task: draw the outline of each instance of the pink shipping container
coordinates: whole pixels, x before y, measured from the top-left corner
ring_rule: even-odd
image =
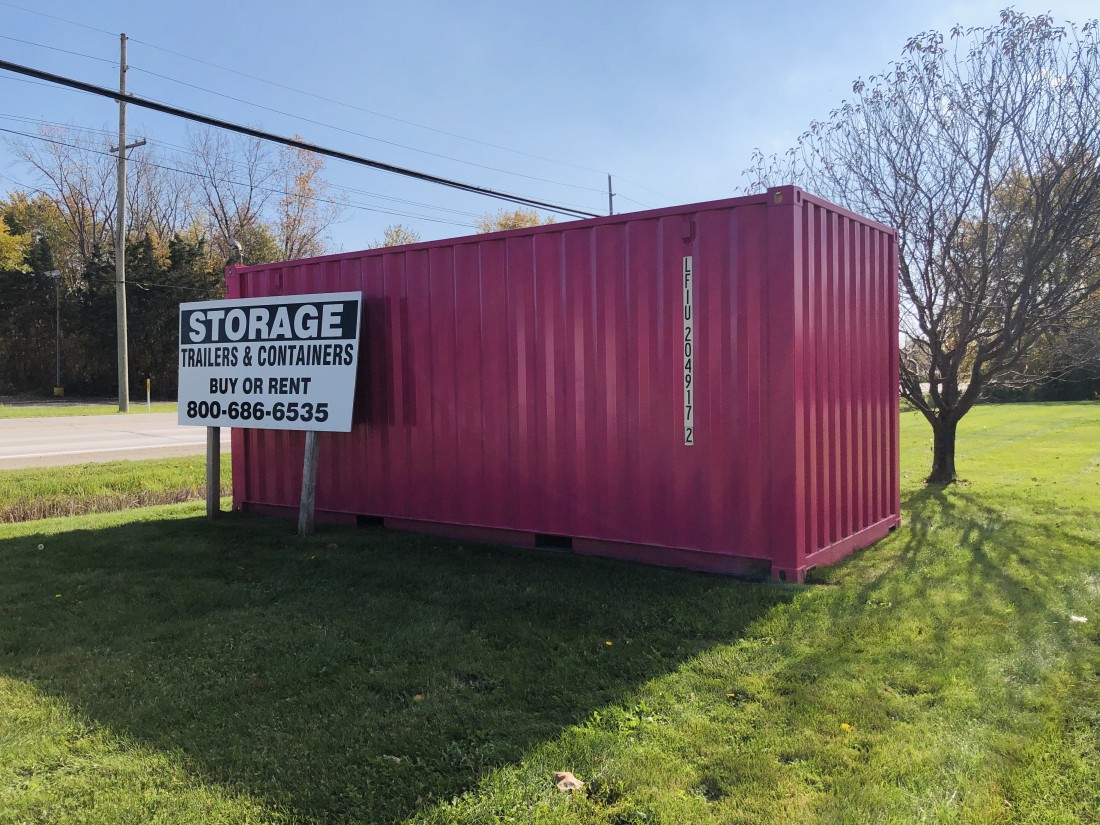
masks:
[[[362,290],[364,312],[353,431],[321,434],[317,498],[318,520],[367,523],[523,546],[566,547],[578,552],[723,573],[766,573],[790,581],[879,539],[899,523],[897,247],[895,231],[791,187],[778,187],[760,195],[428,243],[230,270],[229,298]],[[294,515],[300,496],[304,435],[299,432],[233,429],[233,507],[255,512]]]

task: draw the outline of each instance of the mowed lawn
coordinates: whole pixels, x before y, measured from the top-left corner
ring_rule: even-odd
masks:
[[[199,503],[0,526],[0,823],[239,822],[596,823],[1100,822],[1100,403],[979,407],[960,426],[959,468],[966,481],[947,489],[926,489],[931,431],[912,413],[903,414],[903,526],[889,538],[801,586],[764,585],[548,553],[495,548],[367,529],[326,529],[306,542],[294,537],[292,524],[235,515],[207,524]],[[553,788],[555,770],[570,770],[587,785],[572,795]]]

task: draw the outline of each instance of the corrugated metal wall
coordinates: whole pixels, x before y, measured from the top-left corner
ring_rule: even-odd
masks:
[[[806,195],[801,214],[802,258],[801,330],[805,360],[800,427],[804,441],[803,478],[806,500],[803,545],[807,558],[840,544],[859,531],[886,521],[895,523],[899,513],[898,438],[898,326],[896,238],[834,207]]]
[[[365,313],[354,431],[321,436],[317,504],[321,511],[490,529],[513,542],[541,534],[574,538],[575,548],[713,569],[736,569],[723,559],[758,559],[798,577],[815,550],[834,548],[896,511],[896,269],[892,232],[842,213],[789,187],[761,196],[290,263],[235,269],[228,282],[230,298],[362,289]],[[297,506],[304,436],[299,433],[236,429],[233,434],[235,507]],[[692,258],[694,445],[685,445],[684,256]]]

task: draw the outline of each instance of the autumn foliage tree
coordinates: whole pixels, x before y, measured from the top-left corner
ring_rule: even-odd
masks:
[[[4,220],[0,220],[0,272],[16,272],[25,270],[24,254],[29,247],[30,237],[24,234],[12,234]]]
[[[377,248],[398,246],[420,242],[421,238],[418,232],[407,227],[401,224],[387,226],[384,231],[383,237],[380,241],[376,241],[370,244],[370,248]]]
[[[475,222],[479,233],[486,233],[551,224],[557,222],[553,216],[542,217],[537,210],[520,207],[513,209],[502,209],[494,213],[487,213],[478,218]]]
[[[324,234],[344,210],[344,201],[333,194],[330,184],[323,176],[324,162],[320,156],[303,149],[284,147],[279,152],[276,175],[280,190],[275,213],[274,232],[283,259],[290,260],[321,255],[325,250]]]
[[[1052,330],[1076,322],[1100,287],[1100,28],[1095,20],[1081,27],[1057,26],[1049,15],[1029,16],[1006,9],[995,26],[919,34],[908,42],[899,61],[885,72],[853,84],[854,98],[811,127],[785,156],[756,154],[751,172],[758,187],[795,181],[834,201],[898,229],[902,332],[901,395],[925,416],[933,430],[933,457],[929,483],[947,483],[956,479],[955,453],[957,424],[1000,379],[1017,374],[1024,357]]]

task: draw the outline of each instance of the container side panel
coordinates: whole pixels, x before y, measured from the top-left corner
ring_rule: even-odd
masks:
[[[870,520],[877,522],[885,516],[879,506],[877,491],[882,482],[884,463],[887,459],[883,451],[884,421],[883,412],[882,383],[878,376],[883,367],[882,337],[875,332],[884,323],[882,300],[882,281],[884,274],[879,254],[882,244],[882,233],[871,231],[868,235],[866,254],[868,281],[867,295],[870,309],[867,335],[869,358],[867,381],[869,397],[869,422],[868,431],[870,438],[867,495]]]
[[[888,459],[888,414],[882,402],[884,387],[888,373],[886,361],[889,343],[881,332],[881,325],[877,324],[870,333],[870,341],[876,354],[875,384],[876,388],[875,434],[876,474],[873,488],[874,492],[876,517],[880,519],[885,517],[887,512],[886,501],[888,481],[884,470]],[[876,315],[881,319],[888,317],[888,291],[884,282],[885,267],[884,262],[885,247],[880,237],[876,237],[872,257],[875,276],[874,294],[877,310]]]
[[[504,327],[511,337],[506,343],[506,356],[508,360],[508,395],[502,408],[504,418],[502,429],[507,439],[506,463],[503,475],[505,514],[515,511],[517,518],[529,524],[537,523],[540,515],[538,504],[545,490],[545,483],[537,457],[543,439],[538,430],[538,394],[536,388],[536,312],[534,286],[535,268],[533,239],[529,237],[509,238],[505,243],[505,277],[506,298]]]
[[[815,501],[815,548],[828,545],[830,528],[829,515],[829,503],[833,494],[829,472],[829,406],[828,337],[829,331],[827,309],[828,263],[827,259],[828,211],[820,207],[811,207],[815,231],[815,248],[813,252],[815,271],[813,287],[814,301],[812,311],[816,320],[815,329],[813,362],[815,371],[814,382],[815,407],[814,411],[816,439],[813,449],[816,460],[815,475],[817,480]]]
[[[597,326],[596,351],[600,374],[593,403],[602,424],[602,437],[591,444],[592,463],[600,469],[592,476],[602,494],[600,533],[633,520],[636,510],[635,468],[630,445],[636,443],[637,431],[625,402],[630,395],[624,360],[626,349],[622,344],[629,306],[629,292],[625,264],[625,225],[617,224],[597,228],[592,235],[596,293],[594,299]]]
[[[826,355],[826,373],[828,404],[828,461],[831,495],[828,503],[829,527],[827,538],[831,545],[841,538],[840,507],[843,495],[841,484],[841,426],[839,356],[841,333],[839,325],[839,257],[837,224],[840,217],[834,212],[827,212],[827,259],[828,275],[826,324],[828,331]]]
[[[512,397],[509,364],[510,343],[507,314],[508,309],[506,241],[500,240],[479,245],[480,299],[477,315],[469,320],[479,326],[478,335],[481,342],[482,379],[480,384],[483,434],[480,444],[471,443],[466,460],[482,464],[483,487],[479,491],[478,522],[496,524],[504,522],[510,503],[507,481],[511,457],[508,422]]]
[[[729,459],[737,479],[738,493],[731,512],[736,513],[736,532],[748,556],[767,557],[770,552],[768,489],[769,464],[766,423],[769,417],[765,339],[768,321],[766,268],[768,263],[766,242],[768,210],[763,206],[753,209],[739,209],[731,215],[734,243],[733,305],[729,317],[737,323],[729,338],[735,365],[734,380],[728,388],[736,412],[736,447]]]
[[[455,249],[455,346],[461,362],[455,381],[454,391],[457,399],[458,421],[458,477],[454,488],[466,524],[483,523],[483,492],[486,480],[480,453],[485,438],[483,408],[484,355],[481,335],[480,250],[477,246],[463,245]],[[409,513],[408,518],[418,518],[416,514]]]
[[[428,296],[431,326],[431,384],[428,397],[433,421],[435,493],[435,506],[442,521],[461,521],[464,511],[460,497],[461,439],[459,434],[458,379],[469,367],[458,355],[457,345],[456,286],[453,248],[438,247],[428,250],[429,283]]]
[[[800,325],[807,343],[803,386],[805,393],[799,428],[807,443],[804,459],[807,511],[804,519],[807,556],[838,546],[897,515],[896,495],[897,483],[896,359],[897,355],[896,267],[892,234],[815,200],[804,205],[802,269],[803,314]]]
[[[664,361],[661,349],[661,319],[666,317],[664,290],[654,288],[661,275],[662,243],[657,220],[645,220],[628,225],[626,241],[628,260],[628,289],[633,312],[625,337],[634,343],[633,373],[635,377],[634,392],[626,401],[638,418],[638,444],[655,445],[659,443],[664,428],[663,417],[653,399],[667,391],[664,387]],[[664,450],[650,449],[634,450],[637,497],[637,530],[639,534],[662,536],[663,513],[668,501],[668,475]],[[624,348],[628,357],[631,350]]]
[[[852,368],[852,350],[862,332],[852,325],[852,308],[855,298],[855,291],[852,284],[854,263],[851,239],[851,220],[846,216],[841,216],[839,221],[838,244],[840,255],[840,289],[838,327],[840,331],[840,379],[838,383],[841,412],[841,512],[840,535],[845,537],[855,532],[853,516],[853,488],[854,478],[853,465],[855,457],[853,426],[853,385],[856,377]]]
[[[802,411],[802,425],[806,446],[806,493],[805,554],[821,546],[822,472],[820,417],[821,413],[819,367],[821,359],[821,343],[822,315],[821,296],[817,288],[821,266],[821,250],[817,248],[817,216],[821,209],[807,204],[802,223],[802,337],[805,347],[805,404]]]
[[[732,323],[727,311],[736,275],[731,268],[732,236],[730,214],[709,212],[696,216],[696,238],[692,252],[694,276],[698,286],[693,299],[696,340],[693,345],[694,372],[696,376],[695,419],[698,438],[695,446],[686,448],[684,455],[692,460],[688,493],[690,505],[697,508],[695,546],[713,545],[729,538],[729,530],[738,530],[736,520],[734,472],[731,468],[720,471],[709,469],[711,462],[707,454],[732,455],[739,436],[730,403],[731,396],[729,380],[732,370],[732,354],[727,348],[725,330]]]
[[[891,515],[897,518],[901,518],[901,422],[899,418],[901,399],[899,394],[900,380],[898,363],[900,344],[898,340],[899,319],[898,288],[898,240],[895,236],[889,242],[889,257],[890,263],[886,275],[890,299],[888,310],[890,320],[888,349],[890,353],[889,373],[890,377],[889,395],[890,401],[890,461],[888,465],[890,480]]]
[[[532,526],[533,532],[554,533],[556,524],[574,524],[575,511],[571,505],[573,492],[563,483],[569,466],[567,453],[563,448],[569,399],[565,383],[568,371],[562,357],[566,342],[564,266],[561,233],[540,235],[532,238],[534,246],[534,298],[536,311],[535,370],[534,398],[538,428],[536,472],[543,481],[542,492],[534,507]]]
[[[434,330],[432,313],[430,255],[427,250],[418,250],[405,255],[405,295],[402,301],[403,324],[407,332],[408,346],[406,354],[410,372],[406,386],[408,417],[408,471],[411,485],[406,494],[415,499],[416,509],[447,495],[445,479],[436,472],[438,439],[436,435],[432,400],[435,365],[432,358]]]
[[[845,335],[847,339],[844,366],[846,385],[846,409],[847,433],[845,445],[847,454],[845,483],[848,491],[845,515],[848,526],[847,535],[852,535],[863,522],[860,511],[862,469],[860,465],[862,452],[861,445],[861,406],[863,394],[861,383],[863,373],[860,363],[865,328],[861,322],[861,266],[859,235],[861,223],[845,217],[844,226],[844,243],[848,260],[845,279],[847,294],[845,302]]]

